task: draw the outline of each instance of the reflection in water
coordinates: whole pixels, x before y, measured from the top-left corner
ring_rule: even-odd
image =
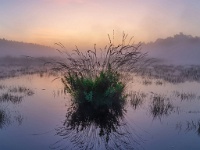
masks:
[[[136,109],[143,104],[144,100],[147,96],[147,94],[143,92],[138,91],[140,92],[135,92],[131,91],[128,95],[129,100],[130,98],[130,103],[133,108],[133,109],[137,110]]]
[[[0,102],[12,102],[13,104],[17,104],[21,102],[23,97],[21,96],[13,95],[9,93],[3,93],[0,97]]]
[[[53,97],[55,98],[63,96],[66,96],[67,93],[66,90],[62,89],[56,89],[58,90],[53,90]]]
[[[126,111],[124,108],[125,104],[121,105],[120,104],[116,105],[109,109],[97,109],[89,105],[83,104],[73,104],[69,109],[66,115],[66,119],[63,124],[63,126],[57,129],[57,134],[63,138],[62,140],[52,145],[52,148],[65,149],[131,149],[135,148],[140,147],[139,140],[142,140],[138,137],[134,137],[135,135],[129,131],[130,129],[124,121],[124,115]],[[72,142],[70,144],[66,144],[64,140]]]
[[[23,121],[23,116],[17,111],[16,110],[13,115],[12,113],[13,112],[9,110],[4,108],[1,108],[0,111],[0,129],[2,129],[6,127],[7,127],[13,123],[15,123],[15,122],[19,125],[21,125]]]
[[[170,114],[170,111],[171,113],[174,109],[174,106],[170,103],[169,99],[168,99],[161,95],[154,95],[153,97],[153,101],[151,105],[150,103],[150,111],[154,119],[157,118],[161,119],[164,116],[166,116]]]
[[[185,133],[190,132],[192,131],[197,133],[198,136],[200,136],[200,120],[198,121],[193,121],[179,122],[176,124],[176,130],[180,131],[178,132],[184,131]]]
[[[1,94],[0,97],[0,102],[10,102],[14,104],[16,104],[21,103],[22,99],[27,96],[32,96],[34,94],[33,90],[29,89],[25,87],[20,86],[16,87],[5,87],[5,85],[3,89],[5,90],[6,88],[7,90],[6,92]]]
[[[11,105],[9,104],[17,104],[21,103],[23,98],[27,96],[31,96],[35,93],[33,91],[25,87],[17,86],[19,87],[7,87],[3,85],[0,86],[1,91],[0,96],[0,107],[1,105],[0,112],[0,129],[2,129],[10,125],[15,122],[17,122],[19,126],[20,125],[21,125],[23,121],[23,117],[18,111],[14,111]],[[9,109],[12,108],[12,111]],[[8,107],[8,105],[9,105],[11,106]],[[6,103],[7,106],[5,106]]]
[[[9,120],[4,110],[0,110],[0,129],[2,129],[5,125],[9,124],[10,121]]]
[[[153,119],[159,118],[160,119],[165,116],[167,116],[172,112],[176,112],[176,110],[178,111],[178,108],[175,110],[175,108],[171,102],[170,103],[170,99],[165,97],[166,96],[156,94],[151,92],[150,94],[145,93],[140,91],[136,92],[137,91],[133,92],[133,91],[128,94],[128,98],[130,102],[130,106],[135,110],[144,105],[148,105],[146,107],[150,108],[146,110],[150,110],[150,114],[152,115]],[[152,99],[152,101],[145,101],[145,99]],[[145,103],[146,102],[148,103]]]
[[[198,134],[200,136],[199,106],[199,99],[198,90],[200,87],[200,83],[190,83],[170,84],[165,80],[157,79],[159,80],[151,79],[153,83],[148,85],[143,84],[143,79],[135,77],[133,79],[133,83],[127,90],[135,90],[130,97],[127,97],[129,104],[121,108],[114,110],[104,110],[97,112],[88,106],[81,106],[73,105],[68,111],[64,122],[60,125],[60,121],[66,112],[66,108],[70,104],[68,95],[65,94],[61,86],[49,87],[55,82],[50,82],[53,80],[46,80],[50,78],[44,74],[43,78],[44,82],[38,78],[40,76],[29,76],[41,84],[36,85],[32,84],[30,89],[35,89],[37,92],[36,97],[38,99],[25,101],[25,94],[10,90],[18,87],[12,85],[17,78],[13,80],[8,79],[6,85],[3,81],[0,86],[0,96],[7,93],[13,96],[24,96],[22,100],[23,105],[16,105],[9,100],[0,102],[0,126],[1,138],[8,140],[0,143],[9,147],[11,141],[16,142],[18,147],[23,147],[24,143],[27,143],[27,149],[41,149],[41,142],[43,144],[47,147],[42,149],[48,149],[49,144],[54,142],[59,139],[61,140],[50,147],[57,149],[139,149],[143,148],[148,150],[161,149],[188,149],[188,146],[193,147],[190,149],[200,149]],[[36,133],[42,131],[46,132],[47,128],[54,129],[56,126],[56,137],[54,132],[36,137],[32,138],[32,136],[24,141],[21,135],[29,131]],[[20,129],[14,125],[23,123]],[[171,145],[175,148],[170,147],[169,143],[176,143],[176,145]],[[180,108],[180,112],[176,113],[176,107]],[[181,130],[181,134],[177,134],[177,130]],[[45,91],[41,90],[37,90],[43,88],[47,89]],[[25,82],[28,80],[24,77],[22,77]],[[68,101],[63,100],[64,96]],[[161,122],[156,119],[162,119],[162,122]],[[23,120],[23,116],[28,119]],[[152,122],[152,118],[157,118]],[[18,130],[21,134],[16,134]],[[45,82],[47,86],[43,87]],[[36,122],[43,119],[44,123],[42,121]],[[146,96],[142,96],[144,92]],[[152,117],[148,117],[150,113]],[[59,124],[59,128],[55,124]],[[27,82],[28,86],[31,83]],[[20,135],[21,139],[17,137]],[[123,109],[126,108],[127,112]],[[176,124],[176,129],[171,127],[175,127]],[[162,82],[156,82],[160,80]]]

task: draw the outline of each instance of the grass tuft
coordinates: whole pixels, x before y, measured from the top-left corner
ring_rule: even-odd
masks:
[[[123,93],[125,86],[121,81],[120,83],[120,76],[118,73],[111,70],[109,70],[105,72],[102,71],[96,78],[91,78],[85,77],[81,75],[68,73],[68,76],[65,76],[62,80],[65,85],[65,89],[73,96],[76,103],[88,104],[90,103],[94,108],[105,107],[110,107],[114,105],[116,104],[114,103],[123,103],[125,97]]]
[[[122,43],[116,46],[109,36],[109,44],[103,49],[97,50],[96,45],[94,45],[94,50],[89,50],[85,53],[81,51],[77,48],[71,53],[60,50],[63,49],[66,50],[64,46],[60,43],[55,43],[62,49],[57,49],[65,58],[67,60],[64,62],[55,62],[53,70],[60,71],[64,71],[65,75],[62,79],[66,90],[72,95],[75,102],[79,104],[91,104],[94,108],[111,107],[117,103],[123,103],[125,97],[124,93],[125,83],[121,79],[123,73],[129,72],[134,72],[151,61],[145,59],[146,53],[143,53],[140,51],[141,47],[141,43],[135,45],[132,41],[131,37],[128,43],[126,40],[128,35],[123,34],[122,39]],[[114,38],[114,31],[113,36]]]

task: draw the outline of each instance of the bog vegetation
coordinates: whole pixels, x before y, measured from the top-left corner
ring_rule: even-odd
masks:
[[[71,52],[66,51],[64,46],[60,43],[55,43],[60,46],[58,50],[65,58],[65,62],[56,62],[56,67],[53,68],[56,70],[65,70],[65,75],[62,81],[64,84],[66,89],[73,97],[74,102],[80,104],[86,104],[91,105],[95,108],[108,108],[116,103],[124,103],[125,97],[124,90],[125,86],[125,82],[123,82],[121,77],[123,73],[128,72],[135,71],[144,64],[148,62],[145,58],[146,54],[141,52],[141,43],[134,44],[131,37],[128,41],[127,39],[129,35],[123,34],[122,39],[122,43],[118,45],[113,45],[114,37],[112,40],[108,34],[109,40],[109,44],[103,49],[97,50],[96,45],[94,45],[94,49],[83,52],[77,48]]]

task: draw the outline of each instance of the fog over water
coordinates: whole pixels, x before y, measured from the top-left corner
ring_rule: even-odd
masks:
[[[149,57],[151,57],[159,59],[164,61],[165,63],[181,65],[184,65],[189,64],[187,65],[196,64],[200,64],[199,57],[200,59],[200,37],[193,37],[190,35],[186,35],[182,33],[180,33],[173,36],[174,37],[169,37],[165,39],[157,39],[155,42],[145,43],[142,44],[142,51],[147,52]],[[38,57],[48,57],[61,56],[59,52],[54,48],[46,46],[29,43],[25,43],[21,42],[11,41],[4,39],[0,39],[0,57],[10,56],[15,57],[27,56]],[[81,51],[81,47],[79,45],[80,49]],[[67,45],[64,46],[67,47]],[[60,48],[62,47],[57,47]]]
[[[199,117],[200,109],[200,96],[199,92],[200,84],[200,65],[189,65],[192,64],[199,64],[198,60],[200,55],[200,38],[187,35],[181,33],[165,39],[159,39],[151,43],[142,44],[141,50],[148,53],[147,57],[159,59],[161,63],[169,63],[167,64],[148,64],[135,72],[131,73],[130,71],[122,76],[122,81],[126,82],[125,92],[126,96],[125,103],[115,109],[110,109],[111,111],[95,109],[91,107],[78,107],[73,105],[73,97],[65,90],[65,86],[62,81],[67,70],[66,68],[59,70],[60,62],[66,62],[66,57],[64,60],[60,57],[52,58],[52,56],[64,56],[55,49],[45,46],[27,43],[10,41],[4,39],[0,39],[0,130],[0,149],[12,150],[19,149],[27,149],[31,150],[40,149],[44,150],[55,149],[64,149],[62,150],[74,149],[146,149],[150,150],[161,149],[165,150],[172,149],[180,150],[199,149],[200,121]],[[170,63],[176,65],[167,65]]]
[[[58,53],[54,48],[46,46],[36,44],[28,43],[19,42],[15,41],[11,41],[4,39],[0,39],[0,56],[3,57],[7,56],[18,57],[24,56],[41,57],[49,57],[56,56]]]
[[[188,65],[195,64],[200,64],[199,57],[200,59],[200,37],[193,37],[189,35],[184,35],[183,33],[179,33],[179,34],[172,36],[174,37],[169,37],[165,39],[158,39],[154,42],[143,44],[142,49],[143,50],[147,52],[150,57],[153,57],[158,58],[163,60],[167,63],[181,65],[185,65],[190,64]]]

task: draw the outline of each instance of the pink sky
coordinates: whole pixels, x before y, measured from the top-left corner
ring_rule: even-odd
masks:
[[[200,24],[200,0],[146,0],[33,0],[0,0],[0,38],[4,38],[13,40],[37,43],[51,46],[56,42],[61,42],[65,45],[70,47],[76,45],[80,47],[90,47],[95,43],[100,46],[105,44],[107,41],[107,34],[111,34],[114,29],[116,38],[121,37],[123,31],[135,37],[135,41],[147,42],[156,40],[158,38],[164,38],[181,32],[195,36],[200,36],[200,32],[199,28]]]

